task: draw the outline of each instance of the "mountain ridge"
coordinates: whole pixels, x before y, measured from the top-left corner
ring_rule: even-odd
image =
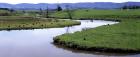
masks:
[[[47,3],[40,3],[36,4],[32,3],[27,3],[13,4],[4,3],[0,3],[0,8],[7,8],[21,10],[36,10],[42,8],[42,9],[46,9],[48,7],[50,9],[56,9],[58,4],[59,5],[64,9],[65,9],[65,6],[68,5],[75,9],[80,8],[89,8],[104,9],[113,9],[120,8],[124,6],[132,6],[130,5],[140,6],[140,2],[127,2],[121,3],[107,2],[84,2],[80,3],[51,3],[53,4]]]

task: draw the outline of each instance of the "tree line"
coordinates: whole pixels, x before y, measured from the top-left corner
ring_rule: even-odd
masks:
[[[134,6],[123,6],[122,9],[140,9],[140,6],[132,5]]]
[[[54,12],[52,12],[52,11],[56,12],[57,10],[57,12],[65,10],[65,12],[66,12],[68,17],[66,18],[72,19],[72,17],[73,13],[71,12],[73,12],[71,6],[67,5],[65,7],[65,9],[64,9],[59,5],[56,6],[58,7],[54,10],[49,9],[49,8],[47,5],[46,9],[44,9],[40,8],[39,11],[33,13],[38,14],[39,14],[39,17],[51,18],[50,17],[49,15]],[[6,8],[0,8],[0,10],[5,10],[2,12],[0,12],[0,16],[10,16],[16,14],[20,14],[16,12],[18,11],[17,10]],[[26,12],[25,10],[20,10],[21,14],[29,13],[30,12]]]

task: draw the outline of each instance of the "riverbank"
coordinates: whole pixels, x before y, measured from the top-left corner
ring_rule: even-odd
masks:
[[[79,22],[70,20],[66,20],[52,19],[39,19],[28,17],[1,17],[0,20],[0,30],[17,30],[32,29],[38,29],[47,28],[62,27],[75,25],[79,25],[81,23]]]
[[[81,50],[93,51],[108,52],[117,52],[122,53],[127,52],[125,53],[129,52],[127,53],[136,52],[140,52],[140,44],[139,46],[140,41],[139,36],[140,38],[140,25],[139,27],[140,23],[140,20],[136,19],[128,19],[126,20],[121,20],[123,21],[118,24],[110,25],[109,25],[98,27],[94,29],[90,29],[79,32],[78,32],[72,34],[70,33],[64,34],[60,36],[55,37],[54,39],[54,43],[58,45],[60,45],[71,48]]]
[[[75,10],[74,13],[73,18],[78,19],[88,19],[92,20],[93,19],[100,20],[104,20],[119,21],[120,23],[112,25],[107,25],[99,27],[92,29],[85,30],[80,32],[76,32],[72,34],[70,33],[65,34],[58,36],[54,38],[54,42],[55,44],[71,48],[81,50],[93,51],[108,52],[128,53],[134,52],[139,53],[140,51],[140,44],[139,46],[140,40],[140,26],[140,22],[139,18],[140,14],[138,11],[140,10],[128,10],[130,11],[124,10],[88,10],[84,9],[86,10]],[[58,12],[53,15],[53,16],[61,18],[65,18],[67,17],[65,12]],[[62,14],[57,14],[60,13]]]

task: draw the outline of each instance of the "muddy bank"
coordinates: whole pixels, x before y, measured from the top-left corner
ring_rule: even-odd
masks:
[[[96,52],[94,51],[98,52],[102,52],[115,53],[140,53],[140,50],[130,49],[114,48],[102,47],[88,47],[79,45],[72,42],[70,42],[60,41],[60,39],[56,37],[52,40],[54,40],[53,44],[61,46],[68,48],[75,49],[76,50],[80,50],[91,51]]]

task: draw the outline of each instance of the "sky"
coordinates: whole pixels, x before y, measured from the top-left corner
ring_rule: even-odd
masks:
[[[26,3],[36,3],[34,4],[39,3],[72,3],[85,2],[114,2],[118,3],[131,1],[136,2],[140,2],[140,0],[0,0],[0,3],[8,3],[13,4]]]

